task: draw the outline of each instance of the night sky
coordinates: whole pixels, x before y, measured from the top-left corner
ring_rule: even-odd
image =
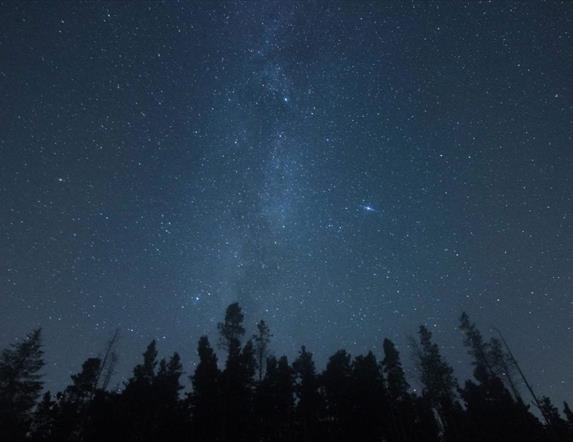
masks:
[[[61,389],[86,358],[97,354],[117,327],[121,329],[119,372],[113,383],[120,384],[152,338],[157,339],[161,355],[179,351],[190,374],[198,336],[208,333],[216,343],[216,326],[229,302],[241,302],[250,334],[259,318],[267,320],[274,334],[273,351],[292,357],[303,343],[313,352],[320,368],[335,349],[344,348],[355,354],[373,350],[380,355],[383,336],[396,340],[406,365],[411,368],[407,338],[423,323],[430,326],[461,381],[471,374],[457,323],[464,309],[488,337],[499,326],[537,390],[559,401],[573,397],[573,2],[423,2],[250,0],[181,2],[1,2],[0,15],[0,348],[38,326],[44,327],[47,387]]]

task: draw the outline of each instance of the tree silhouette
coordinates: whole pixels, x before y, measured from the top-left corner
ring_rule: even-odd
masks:
[[[253,344],[251,340],[241,349],[241,339],[245,332],[243,325],[244,316],[238,303],[233,303],[227,308],[224,321],[218,324],[221,346],[228,351],[226,363],[222,375],[223,417],[222,429],[224,438],[231,440],[248,440],[249,428],[249,418],[252,412],[253,398],[254,378],[256,363]]]
[[[80,372],[71,376],[72,382],[58,398],[57,405],[57,418],[58,424],[54,433],[57,438],[62,440],[75,439],[80,439],[84,436],[85,430],[88,425],[88,408],[96,390],[96,386],[101,366],[101,360],[98,358],[88,358],[82,365]]]
[[[0,440],[17,441],[24,438],[29,429],[32,417],[31,413],[42,389],[42,385],[40,371],[44,364],[41,337],[41,329],[35,329],[25,339],[4,350],[0,356]]]
[[[268,354],[268,348],[272,335],[268,326],[264,320],[260,320],[257,325],[257,333],[253,337],[254,344],[257,363],[258,377],[258,381],[261,382],[263,378],[263,376],[265,369],[264,365],[266,361]]]
[[[49,441],[53,440],[55,430],[55,426],[57,418],[56,401],[53,400],[50,391],[44,393],[34,412],[33,421],[31,428],[31,439],[37,441]]]
[[[69,398],[70,401],[76,404],[80,403],[84,403],[92,397],[96,389],[96,385],[100,371],[101,361],[99,358],[89,358],[83,363],[81,371],[77,374],[71,376],[72,380],[72,384],[67,388],[65,393]]]
[[[293,418],[294,400],[294,373],[285,355],[278,360],[272,356],[267,359],[267,369],[264,377],[257,387],[255,399],[255,415],[258,419],[258,431],[260,440],[267,441],[274,441],[289,440],[291,423]]]
[[[459,424],[460,414],[459,404],[456,403],[456,392],[458,387],[453,368],[444,360],[440,352],[438,345],[432,341],[432,334],[423,324],[419,329],[419,345],[416,352],[417,361],[420,371],[420,380],[423,386],[423,398],[428,401],[428,405],[437,411],[447,436],[453,440],[459,439]]]
[[[344,350],[340,350],[330,357],[325,370],[320,378],[321,383],[324,389],[324,394],[326,405],[326,411],[329,417],[331,435],[332,440],[348,440],[351,436],[352,429],[349,420],[352,413],[352,375],[351,356]]]
[[[154,385],[156,376],[157,358],[157,353],[156,341],[152,340],[143,354],[143,361],[133,369],[133,375],[127,382],[120,399],[122,416],[122,437],[129,438],[139,441],[144,441],[153,440],[157,433],[157,422],[155,418],[156,409],[158,404],[154,401],[155,392]]]
[[[155,340],[152,340],[146,349],[143,355],[143,362],[135,367],[133,371],[133,377],[128,382],[126,389],[129,389],[131,385],[142,386],[151,386],[155,378],[155,371],[157,364],[157,355],[158,353]]]
[[[517,382],[515,379],[515,368],[512,361],[504,350],[501,341],[494,337],[489,340],[487,348],[488,350],[487,356],[493,373],[503,381],[513,394],[514,399],[521,401],[521,396],[517,386]]]
[[[543,396],[540,401],[542,409],[541,411],[543,415],[547,418],[551,427],[552,434],[559,440],[566,440],[569,433],[570,432],[568,423],[562,418],[557,407],[553,405],[553,404],[550,398],[546,396]]]
[[[180,378],[182,374],[182,366],[179,354],[174,353],[169,360],[163,359],[160,361],[158,370],[153,383],[153,389],[154,401],[156,405],[154,417],[157,422],[156,431],[160,438],[166,440],[176,440],[177,435],[182,431],[184,411],[183,405],[179,401],[179,392],[183,387],[180,383]]]
[[[568,402],[564,401],[563,406],[563,410],[567,420],[568,421],[570,426],[573,426],[573,413],[570,408]]]
[[[199,362],[196,367],[195,371],[191,378],[193,390],[190,396],[191,407],[193,419],[193,425],[196,437],[200,440],[217,440],[217,434],[220,434],[220,420],[222,411],[221,404],[221,375],[217,365],[217,357],[210,344],[207,336],[202,336],[199,340],[197,352],[199,356]]]
[[[245,333],[245,330],[243,326],[244,316],[241,308],[238,303],[232,303],[227,307],[225,315],[224,322],[218,324],[218,328],[220,335],[220,346],[230,352],[233,350],[238,351],[241,339]]]
[[[389,434],[389,429],[386,423],[389,412],[383,377],[378,363],[374,354],[371,351],[364,356],[360,355],[355,358],[352,364],[351,387],[351,396],[353,401],[353,405],[350,418],[350,426],[354,428],[356,439],[367,442],[380,440],[382,436]]]
[[[389,399],[393,401],[397,401],[408,398],[409,385],[406,379],[405,373],[402,367],[399,353],[393,342],[386,338],[383,343],[384,357],[382,364],[383,370],[385,377]]]
[[[538,420],[530,413],[525,405],[520,402],[516,402],[501,380],[495,376],[491,376],[476,384],[470,380],[466,381],[464,388],[460,390],[461,397],[463,398],[466,410],[467,421],[471,426],[470,431],[476,439],[498,441],[513,440],[532,441],[541,439],[542,429]]]
[[[319,393],[319,386],[312,354],[306,350],[306,346],[302,346],[298,357],[293,363],[293,367],[295,375],[295,392],[298,399],[296,410],[301,426],[302,440],[307,441],[315,440],[318,432],[318,425],[321,406],[321,399]]]
[[[115,337],[101,358],[88,358],[63,390],[54,396],[47,392],[36,406],[41,386],[39,371],[43,364],[39,329],[30,334],[27,339],[4,350],[0,358],[0,434],[2,442],[96,442],[105,441],[142,442],[168,441],[173,442],[278,442],[339,441],[388,442],[423,441],[427,442],[492,441],[556,442],[573,440],[573,414],[566,402],[563,407],[564,418],[548,397],[534,400],[545,420],[543,425],[512,388],[505,369],[513,364],[527,386],[520,367],[503,338],[486,340],[466,314],[462,315],[460,327],[464,333],[464,342],[473,361],[475,377],[458,388],[452,368],[444,359],[428,328],[421,326],[414,344],[416,365],[420,368],[421,394],[411,390],[396,347],[388,338],[383,341],[384,356],[380,364],[372,352],[352,358],[345,350],[336,351],[328,360],[324,370],[318,373],[311,353],[303,346],[291,366],[286,357],[267,356],[262,364],[260,357],[266,354],[270,333],[267,325],[260,320],[257,334],[242,345],[244,314],[237,303],[229,305],[219,328],[220,341],[226,355],[223,371],[219,370],[217,356],[206,335],[200,338],[197,345],[198,361],[190,378],[192,387],[186,398],[181,398],[183,366],[178,352],[159,360],[156,342],[151,342],[122,389],[107,391],[105,377],[113,352]]]
[[[389,410],[391,425],[392,440],[405,440],[412,437],[412,426],[407,424],[414,421],[415,417],[414,405],[409,394],[409,387],[401,362],[400,355],[393,342],[387,338],[383,342],[384,358],[382,362],[382,367],[386,383],[386,390],[388,398]]]
[[[493,376],[493,371],[488,360],[488,345],[484,340],[481,333],[477,328],[475,324],[471,322],[468,315],[464,312],[463,312],[460,318],[460,329],[464,335],[464,344],[468,350],[468,354],[472,357],[472,362],[474,366],[474,377],[480,382],[484,381],[489,377]]]

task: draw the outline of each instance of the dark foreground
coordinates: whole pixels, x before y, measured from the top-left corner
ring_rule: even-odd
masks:
[[[538,397],[530,388],[509,348],[497,338],[486,340],[466,315],[462,315],[459,327],[474,366],[474,378],[458,385],[451,367],[443,358],[428,329],[422,326],[412,346],[422,390],[414,393],[408,384],[397,349],[389,339],[383,340],[383,358],[379,362],[373,353],[352,357],[343,349],[332,355],[323,373],[317,373],[311,353],[303,346],[294,362],[270,355],[269,348],[272,335],[264,321],[259,322],[256,333],[250,340],[244,340],[243,315],[238,304],[228,306],[224,321],[219,324],[220,344],[226,358],[221,367],[207,336],[201,337],[198,344],[199,363],[191,370],[190,393],[184,394],[183,368],[178,353],[158,361],[155,341],[151,342],[129,380],[115,392],[108,389],[117,359],[115,351],[118,334],[114,336],[100,358],[88,358],[65,390],[54,395],[47,392],[41,398],[43,357],[40,330],[34,331],[24,340],[3,351],[0,361],[0,441],[249,441],[573,441],[573,414],[565,402],[562,414],[547,397]]]

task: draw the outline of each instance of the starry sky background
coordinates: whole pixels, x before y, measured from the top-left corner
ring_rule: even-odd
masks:
[[[179,350],[190,373],[198,336],[209,332],[213,340],[226,305],[238,299],[244,308],[250,332],[261,317],[272,327],[274,352],[293,356],[302,343],[312,350],[320,366],[340,347],[355,354],[372,349],[380,356],[382,337],[396,340],[407,366],[411,366],[407,341],[421,323],[428,324],[462,380],[470,374],[457,325],[459,314],[465,309],[489,337],[492,325],[501,328],[537,390],[558,400],[573,399],[573,130],[573,2],[374,2],[252,0],[189,2],[1,2],[0,8],[0,344],[2,348],[38,325],[45,329],[48,388],[62,388],[84,359],[99,352],[116,327],[121,328],[120,367],[114,382],[121,383],[152,337],[158,339],[162,355]]]

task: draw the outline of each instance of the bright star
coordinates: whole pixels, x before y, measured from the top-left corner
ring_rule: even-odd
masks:
[[[361,207],[367,212],[376,212],[376,210],[373,206],[369,205],[362,205]]]

